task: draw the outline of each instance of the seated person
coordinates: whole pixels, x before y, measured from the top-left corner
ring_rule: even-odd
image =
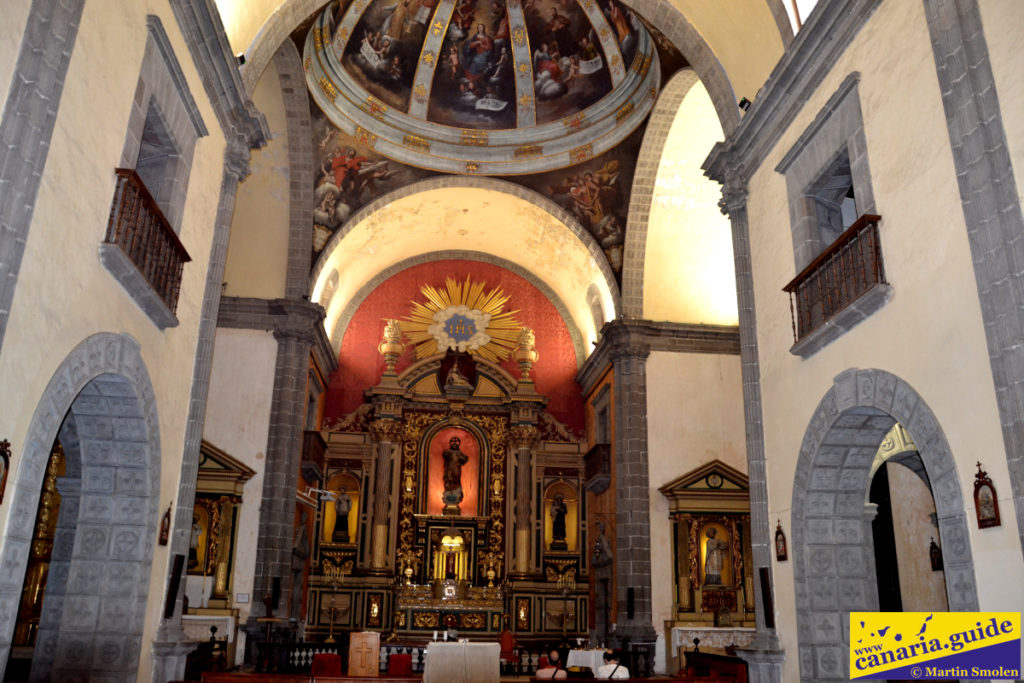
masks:
[[[598,668],[594,675],[596,679],[628,679],[630,675],[627,667],[623,666],[619,663],[620,655],[616,652],[608,651],[603,655],[604,664]]]
[[[557,650],[552,650],[548,655],[547,664],[536,671],[535,678],[542,679],[566,679],[567,675],[566,671],[560,668],[559,653]]]

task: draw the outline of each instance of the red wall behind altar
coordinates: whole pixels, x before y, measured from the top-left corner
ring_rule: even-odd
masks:
[[[579,435],[583,433],[583,403],[576,380],[576,360],[571,338],[560,314],[539,290],[520,276],[492,264],[458,260],[444,260],[411,267],[391,277],[376,288],[360,305],[343,336],[338,369],[331,377],[327,392],[324,417],[325,423],[330,424],[356,409],[363,401],[363,390],[379,383],[385,365],[377,347],[382,338],[385,321],[392,318],[401,320],[407,316],[413,301],[426,301],[419,288],[424,284],[442,289],[448,276],[461,283],[469,276],[473,282],[485,282],[485,292],[499,286],[509,298],[504,310],[518,310],[514,317],[522,325],[534,329],[539,358],[531,373],[537,392],[549,398],[548,411]],[[414,361],[414,347],[410,344],[396,366],[400,373]],[[515,378],[520,376],[518,364],[510,357],[501,366]]]

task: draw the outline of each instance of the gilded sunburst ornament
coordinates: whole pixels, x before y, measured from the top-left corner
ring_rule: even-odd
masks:
[[[416,358],[420,359],[449,350],[472,353],[495,363],[505,360],[515,347],[521,325],[513,316],[519,311],[503,311],[508,298],[499,286],[485,292],[486,282],[473,283],[468,276],[463,284],[447,277],[443,290],[425,284],[420,288],[426,302],[413,302],[408,317],[403,320],[401,326],[408,338],[416,347]]]

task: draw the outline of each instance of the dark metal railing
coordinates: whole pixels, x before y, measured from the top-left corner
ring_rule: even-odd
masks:
[[[192,260],[168,221],[134,169],[115,169],[117,180],[105,242],[118,246],[162,299],[172,313],[176,310],[184,263]]]
[[[817,329],[875,285],[886,283],[878,232],[879,215],[865,214],[856,221],[782,289],[790,295],[794,339],[798,342]]]

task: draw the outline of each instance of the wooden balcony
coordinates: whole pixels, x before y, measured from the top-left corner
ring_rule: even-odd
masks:
[[[594,493],[601,493],[609,488],[611,476],[611,445],[606,443],[595,444],[584,456],[585,482],[586,489]]]
[[[177,325],[175,313],[179,295],[184,263],[191,259],[172,227],[134,169],[116,169],[116,184],[106,236],[100,252],[102,261],[128,292],[161,328]],[[112,247],[116,248],[124,258],[119,258]]]
[[[316,430],[306,430],[303,436],[303,447],[300,468],[306,483],[322,482],[326,471],[326,443],[321,433]]]
[[[876,310],[888,300],[892,288],[886,282],[877,226],[881,216],[865,214],[856,221],[782,289],[790,295],[791,313],[795,345],[791,352],[805,357],[833,340]]]

